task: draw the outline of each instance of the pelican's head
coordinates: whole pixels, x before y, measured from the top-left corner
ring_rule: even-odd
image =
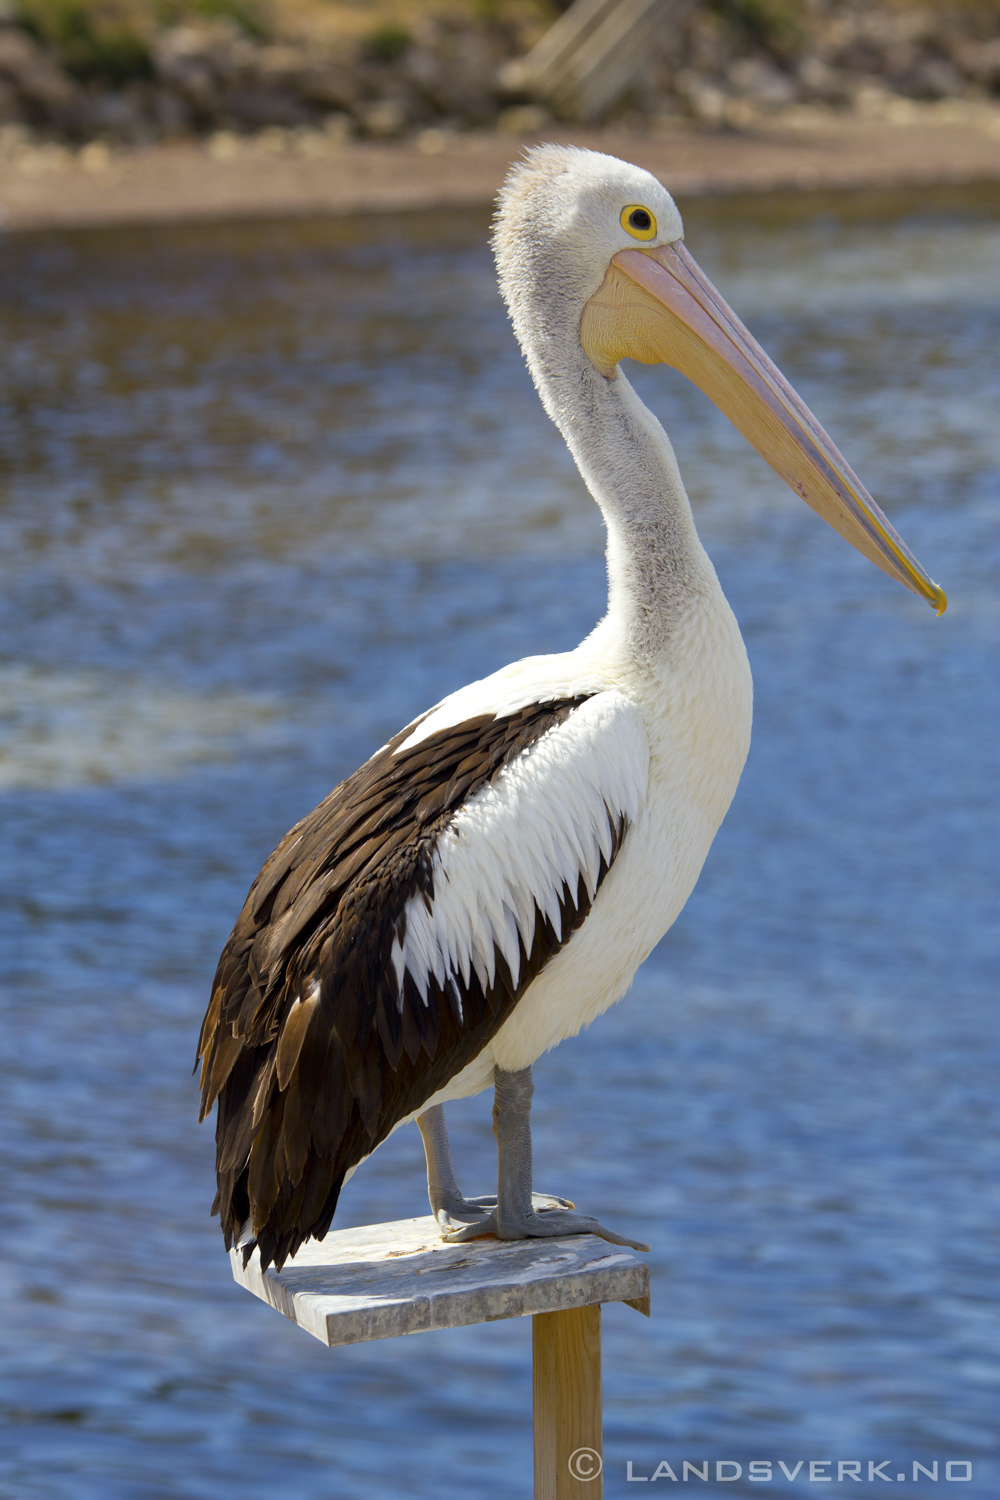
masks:
[[[556,419],[561,401],[571,399],[581,366],[614,383],[621,358],[675,366],[704,391],[794,491],[868,559],[942,612],[947,598],[917,562],[821,426],[694,261],[684,245],[682,220],[672,198],[652,174],[607,156],[573,147],[541,146],[511,171],[501,194],[494,239],[501,288],[517,334],[547,409]]]

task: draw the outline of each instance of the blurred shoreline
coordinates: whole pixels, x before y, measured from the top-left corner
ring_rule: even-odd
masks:
[[[0,160],[0,227],[8,231],[301,216],[321,216],[453,207],[488,207],[510,163],[536,139],[565,141],[606,151],[649,168],[679,197],[764,192],[946,186],[1000,182],[1000,105],[941,101],[869,119],[806,105],[735,128],[673,122],[647,130],[551,127],[535,138],[498,130],[458,131],[431,128],[399,141],[345,139],[322,129],[270,127],[251,137],[220,130],[206,140],[120,147],[93,141],[76,151],[53,143],[31,145]]]

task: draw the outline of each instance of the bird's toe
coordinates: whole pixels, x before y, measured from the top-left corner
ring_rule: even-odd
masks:
[[[566,1210],[574,1210],[575,1204],[571,1201],[559,1196],[532,1192],[532,1207],[537,1212],[547,1212],[555,1209]]]
[[[496,1208],[477,1221],[458,1226],[451,1226],[438,1215],[438,1220],[441,1227],[442,1239],[449,1243],[459,1243],[490,1235],[497,1236]]]
[[[628,1247],[638,1251],[647,1252],[651,1249],[648,1244],[635,1241],[611,1231],[594,1218],[558,1209],[552,1209],[540,1213],[532,1212],[520,1220],[511,1223],[505,1219],[502,1225],[497,1231],[499,1239],[509,1239],[572,1236],[582,1234],[593,1234],[611,1243]]]
[[[468,1199],[457,1195],[448,1197],[434,1204],[434,1216],[442,1230],[443,1234],[468,1226],[479,1225],[495,1211],[497,1200],[495,1195]]]

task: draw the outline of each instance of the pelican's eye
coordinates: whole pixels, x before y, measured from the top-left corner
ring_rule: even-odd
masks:
[[[641,205],[628,205],[622,211],[620,218],[621,225],[632,237],[645,241],[651,240],[656,234],[657,230],[655,217],[647,208]]]

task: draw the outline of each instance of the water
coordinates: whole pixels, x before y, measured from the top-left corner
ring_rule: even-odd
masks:
[[[600,521],[528,382],[495,293],[482,216],[438,214],[344,222],[29,236],[4,244],[2,652],[4,1294],[0,1493],[15,1500],[403,1496],[524,1496],[530,1485],[530,1328],[522,1321],[329,1352],[234,1286],[212,1220],[212,1132],[196,1126],[193,1047],[215,961],[252,875],[285,828],[400,724],[454,687],[524,653],[571,647],[602,613]],[[952,601],[943,620],[869,566],[793,498],[699,394],[665,370],[637,371],[636,383],[672,431],[705,539],[748,641],[757,690],[754,744],[740,790],[691,902],[622,1005],[536,1067],[537,1182],[652,1243],[653,1321],[617,1306],[604,1317],[607,1495],[666,1461],[734,1459],[745,1477],[706,1494],[814,1493],[807,1461],[869,1459],[904,1473],[969,1460],[968,1498],[996,1495],[997,1299],[986,1235],[995,1222],[995,959],[987,904],[995,881],[996,616],[1000,202],[994,193],[694,205],[687,243],[812,406]],[[404,1131],[349,1184],[337,1222],[350,1225],[426,1211],[418,1135]],[[486,1096],[450,1111],[463,1183],[482,1192],[495,1171]],[[749,1483],[749,1459],[806,1461],[795,1482]],[[844,1479],[825,1494],[871,1493]]]

